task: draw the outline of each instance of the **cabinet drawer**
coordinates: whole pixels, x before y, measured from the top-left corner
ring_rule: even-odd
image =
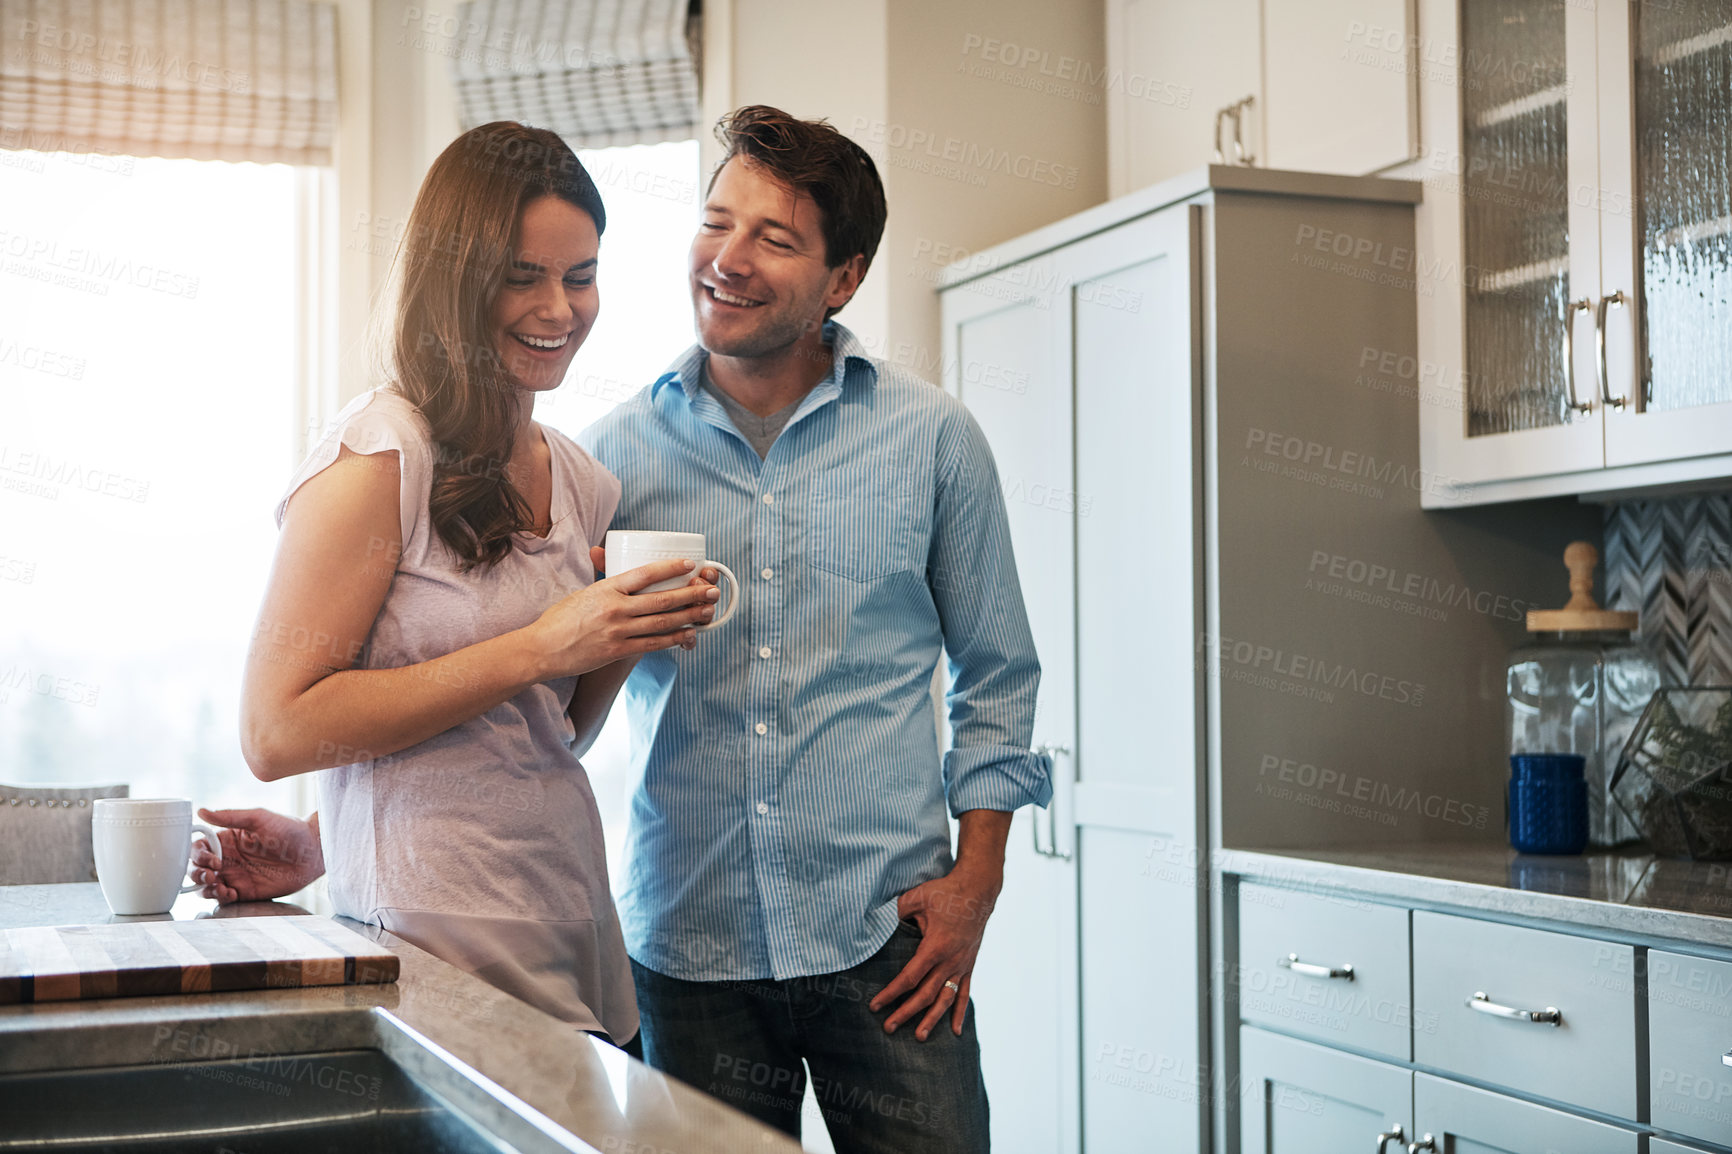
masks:
[[[1633,948],[1585,938],[1421,911],[1413,913],[1414,1006],[1416,1019],[1435,1019],[1436,1031],[1414,1033],[1414,1061],[1518,1090],[1632,1119],[1636,1118],[1637,1092]],[[1535,1012],[1558,1010],[1558,1024],[1513,1019],[1471,1007],[1477,993],[1485,994],[1484,1006]]]
[[[1436,1152],[1454,1154],[1637,1154],[1641,1137],[1634,1131],[1425,1074],[1414,1074],[1414,1123],[1419,1136],[1431,1135]]]
[[[1666,1129],[1732,1146],[1732,1069],[1723,1064],[1723,1057],[1732,1051],[1732,963],[1651,950],[1647,958],[1652,1122]]]
[[[1240,951],[1239,990],[1241,1020],[1403,1060],[1409,1059],[1412,1017],[1409,984],[1408,910],[1246,883],[1241,886],[1239,898]]]

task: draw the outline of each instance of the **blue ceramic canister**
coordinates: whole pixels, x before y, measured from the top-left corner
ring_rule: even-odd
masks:
[[[1515,754],[1510,757],[1512,772],[1509,790],[1510,842],[1519,852],[1533,854],[1580,854],[1588,841],[1588,793],[1584,775],[1585,757],[1579,754]]]

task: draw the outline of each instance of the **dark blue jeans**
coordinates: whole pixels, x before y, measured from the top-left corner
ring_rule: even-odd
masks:
[[[922,1043],[915,1036],[918,1017],[887,1036],[882,1024],[890,1009],[874,1015],[867,1004],[911,959],[920,941],[917,929],[903,922],[883,948],[867,961],[839,973],[794,979],[693,982],[666,977],[633,962],[646,1062],[795,1137],[800,1136],[800,1114],[809,1068],[813,1090],[838,1154],[968,1154],[989,1149],[988,1109],[971,1004],[961,1038],[951,1032],[948,1014]]]

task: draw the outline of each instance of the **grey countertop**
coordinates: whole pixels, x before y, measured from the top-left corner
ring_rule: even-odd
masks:
[[[401,958],[401,978],[392,984],[265,990],[0,1006],[0,1074],[270,1054],[369,1048],[414,1055],[416,1047],[387,1044],[409,1039],[430,1044],[596,1150],[703,1154],[714,1151],[799,1151],[799,1144],[710,1097],[675,1081],[376,927],[338,919]],[[0,928],[148,920],[112,917],[96,884],[0,887]],[[281,903],[244,903],[218,908],[210,901],[184,896],[168,918],[305,914],[303,909]]]
[[[1461,909],[1722,948],[1732,948],[1732,864],[1676,861],[1639,853],[1597,853],[1574,856],[1529,856],[1499,845],[1403,844],[1330,850],[1228,849],[1214,854],[1214,871],[1282,885],[1348,890],[1371,897],[1435,907]]]

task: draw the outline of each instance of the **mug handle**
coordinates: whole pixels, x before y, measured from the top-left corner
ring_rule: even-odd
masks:
[[[220,866],[222,859],[222,853],[220,839],[216,830],[202,823],[195,821],[192,825],[191,836],[203,836],[206,840],[211,853],[217,857]],[[186,894],[203,888],[202,883],[193,883],[180,888],[179,893]]]
[[[713,568],[726,577],[731,586],[726,598],[726,609],[715,620],[694,627],[699,632],[714,628],[726,622],[734,613],[738,604],[740,587],[737,577],[728,567],[717,561],[706,559],[698,562],[697,569]]]

